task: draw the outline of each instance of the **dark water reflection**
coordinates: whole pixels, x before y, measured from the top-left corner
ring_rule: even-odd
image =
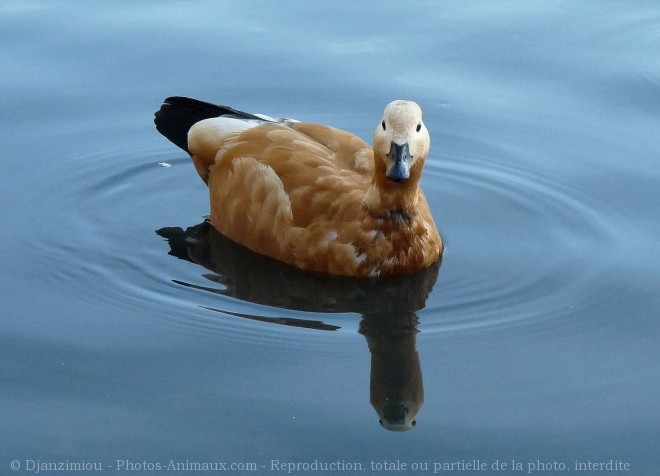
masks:
[[[219,287],[197,285],[175,280],[180,285],[223,295],[256,304],[317,313],[353,312],[362,315],[358,330],[366,339],[371,356],[370,401],[379,416],[379,421],[384,428],[396,431],[411,430],[416,424],[416,418],[424,399],[422,372],[416,342],[419,320],[416,311],[422,310],[438,276],[440,262],[417,274],[383,279],[368,279],[336,277],[306,272],[254,253],[223,236],[206,221],[190,228],[168,227],[159,229],[157,233],[168,240],[171,256],[198,264],[213,272],[203,276]],[[259,316],[206,307],[210,310],[255,321],[333,332],[340,327],[309,319]]]

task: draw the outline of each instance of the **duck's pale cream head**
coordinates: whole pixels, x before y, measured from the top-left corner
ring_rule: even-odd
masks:
[[[386,106],[381,122],[374,131],[374,153],[377,160],[384,160],[387,178],[396,182],[406,181],[411,175],[411,171],[416,164],[422,165],[429,150],[430,142],[429,134],[423,122],[421,109],[415,102],[403,100],[395,100]]]

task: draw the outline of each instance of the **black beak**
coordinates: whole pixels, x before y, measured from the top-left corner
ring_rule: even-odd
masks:
[[[407,143],[399,145],[392,141],[390,150],[387,156],[389,160],[386,175],[392,180],[398,182],[408,179],[410,175],[410,167],[412,159],[409,151],[409,147]]]

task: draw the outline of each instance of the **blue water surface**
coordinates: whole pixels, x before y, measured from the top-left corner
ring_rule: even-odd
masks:
[[[56,474],[207,474],[198,463],[234,464],[228,474],[465,474],[478,467],[480,474],[563,474],[567,472],[656,475],[659,467],[660,259],[660,8],[655,1],[409,2],[148,2],[18,1],[0,2],[0,171],[0,243],[0,392],[0,474],[34,474],[42,464],[65,464]],[[153,114],[168,95],[190,96],[252,112],[325,123],[350,131],[368,141],[386,103],[401,97],[420,103],[433,143],[421,183],[447,247],[441,266],[416,277],[372,282],[310,277],[234,247],[205,224],[209,195],[186,155],[154,131]]]

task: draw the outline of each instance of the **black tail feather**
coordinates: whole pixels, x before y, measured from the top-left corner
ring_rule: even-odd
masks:
[[[188,132],[194,124],[204,119],[222,116],[226,116],[247,119],[253,119],[262,120],[258,117],[229,107],[217,105],[197,100],[184,97],[168,97],[163,103],[161,107],[155,114],[155,124],[158,131],[169,140],[182,149],[190,153],[187,146],[187,140]]]

